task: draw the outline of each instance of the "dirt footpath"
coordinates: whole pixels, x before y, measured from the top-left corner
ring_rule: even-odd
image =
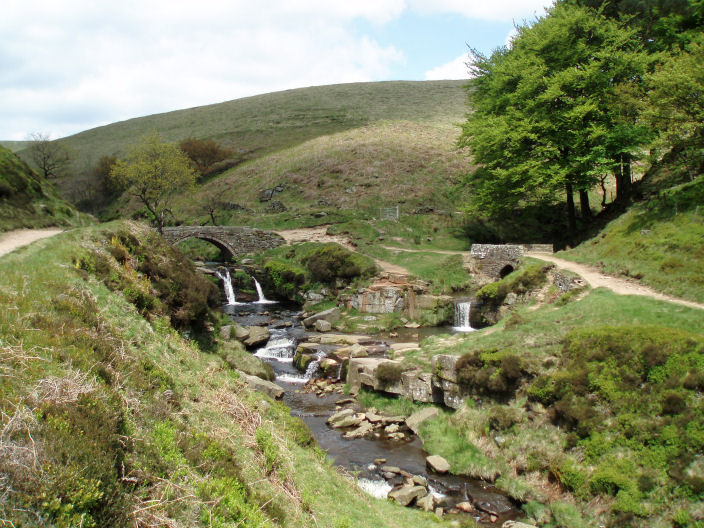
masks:
[[[11,231],[0,234],[0,256],[11,252],[20,247],[28,245],[37,240],[53,236],[63,231],[62,229],[54,228],[48,229],[26,229]]]
[[[638,295],[671,302],[693,308],[704,309],[704,304],[694,302],[685,300],[659,293],[648,287],[634,281],[629,281],[621,278],[605,275],[596,269],[586,265],[559,258],[551,254],[532,252],[527,252],[526,256],[553,263],[560,268],[568,270],[578,274],[593,288],[604,287],[611,290],[615,293],[623,295]]]

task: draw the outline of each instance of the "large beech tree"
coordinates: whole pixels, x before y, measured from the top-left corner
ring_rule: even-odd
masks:
[[[118,160],[111,169],[110,176],[120,187],[141,201],[150,213],[159,231],[162,232],[167,216],[170,212],[170,199],[176,192],[183,193],[195,184],[195,175],[188,156],[175,145],[164,142],[158,134],[154,132],[141,138],[140,142],[130,149],[125,160]]]
[[[488,57],[473,50],[470,67],[476,77],[469,87],[470,111],[459,141],[460,146],[469,147],[472,155],[481,166],[471,177],[475,194],[472,206],[491,212],[505,211],[525,204],[554,202],[560,189],[565,198],[568,221],[572,231],[576,226],[574,194],[579,193],[583,214],[589,215],[588,192],[606,171],[623,172],[622,167],[629,164],[632,156],[647,139],[646,129],[639,124],[637,118],[641,79],[648,59],[635,32],[589,8],[557,4],[534,23],[520,27],[511,47],[498,49]]]

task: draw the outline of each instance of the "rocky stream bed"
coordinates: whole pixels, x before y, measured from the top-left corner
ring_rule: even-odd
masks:
[[[438,407],[428,407],[409,417],[383,415],[375,409],[363,409],[356,398],[342,392],[350,360],[356,357],[365,360],[384,360],[390,350],[402,348],[399,344],[368,336],[338,336],[307,330],[302,323],[302,313],[282,308],[276,304],[244,303],[224,307],[234,324],[224,330],[225,337],[241,339],[255,355],[272,366],[276,377],[274,383],[247,376],[252,388],[282,399],[290,408],[293,415],[301,417],[310,428],[320,447],[327,451],[329,458],[356,478],[358,485],[375,497],[392,499],[402,506],[415,507],[440,515],[469,515],[484,526],[522,526],[513,520],[521,517],[521,512],[511,499],[488,483],[449,474],[450,466],[443,458],[426,454],[416,433],[421,422],[439,412]]]

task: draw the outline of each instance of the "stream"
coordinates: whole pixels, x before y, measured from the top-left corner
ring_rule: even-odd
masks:
[[[315,377],[319,361],[340,346],[323,344],[318,347],[317,360],[310,363],[305,373],[299,372],[292,364],[298,343],[320,334],[306,331],[301,322],[300,312],[289,310],[269,300],[267,303],[236,303],[223,306],[223,310],[235,322],[244,326],[267,326],[271,335],[265,346],[254,351],[254,355],[271,364],[276,375],[275,383],[285,390],[283,401],[290,407],[292,415],[302,418],[311,430],[319,445],[334,463],[357,476],[359,486],[374,497],[385,498],[394,485],[403,483],[404,477],[417,476],[425,478],[438,506],[451,513],[461,513],[455,508],[458,504],[470,502],[474,511],[461,515],[471,515],[484,526],[500,526],[504,521],[521,517],[521,512],[505,494],[482,481],[447,474],[441,475],[430,471],[426,466],[426,453],[419,438],[407,430],[402,439],[389,437],[381,430],[370,437],[350,439],[343,436],[345,429],[332,429],[325,421],[341,408],[350,408],[357,412],[365,411],[355,400],[340,393],[342,385],[338,383],[334,390],[310,392],[311,378]],[[383,356],[384,343],[370,338],[370,349]],[[394,474],[389,471],[389,467],[401,472]]]

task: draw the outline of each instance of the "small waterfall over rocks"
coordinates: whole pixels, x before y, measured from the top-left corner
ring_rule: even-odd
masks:
[[[230,275],[229,270],[225,269],[225,276],[220,271],[216,270],[214,274],[223,281],[224,290],[226,295],[228,305],[235,305],[237,304],[235,295]]]
[[[256,290],[258,295],[258,301],[255,302],[258,304],[271,304],[277,302],[275,301],[271,301],[266,299],[264,295],[260,284],[257,280],[256,278],[252,277],[253,281],[254,281]]]
[[[458,302],[455,304],[454,321],[454,330],[460,332],[471,332],[477,330],[471,327],[470,323],[471,307],[471,301],[466,301],[464,302]]]

